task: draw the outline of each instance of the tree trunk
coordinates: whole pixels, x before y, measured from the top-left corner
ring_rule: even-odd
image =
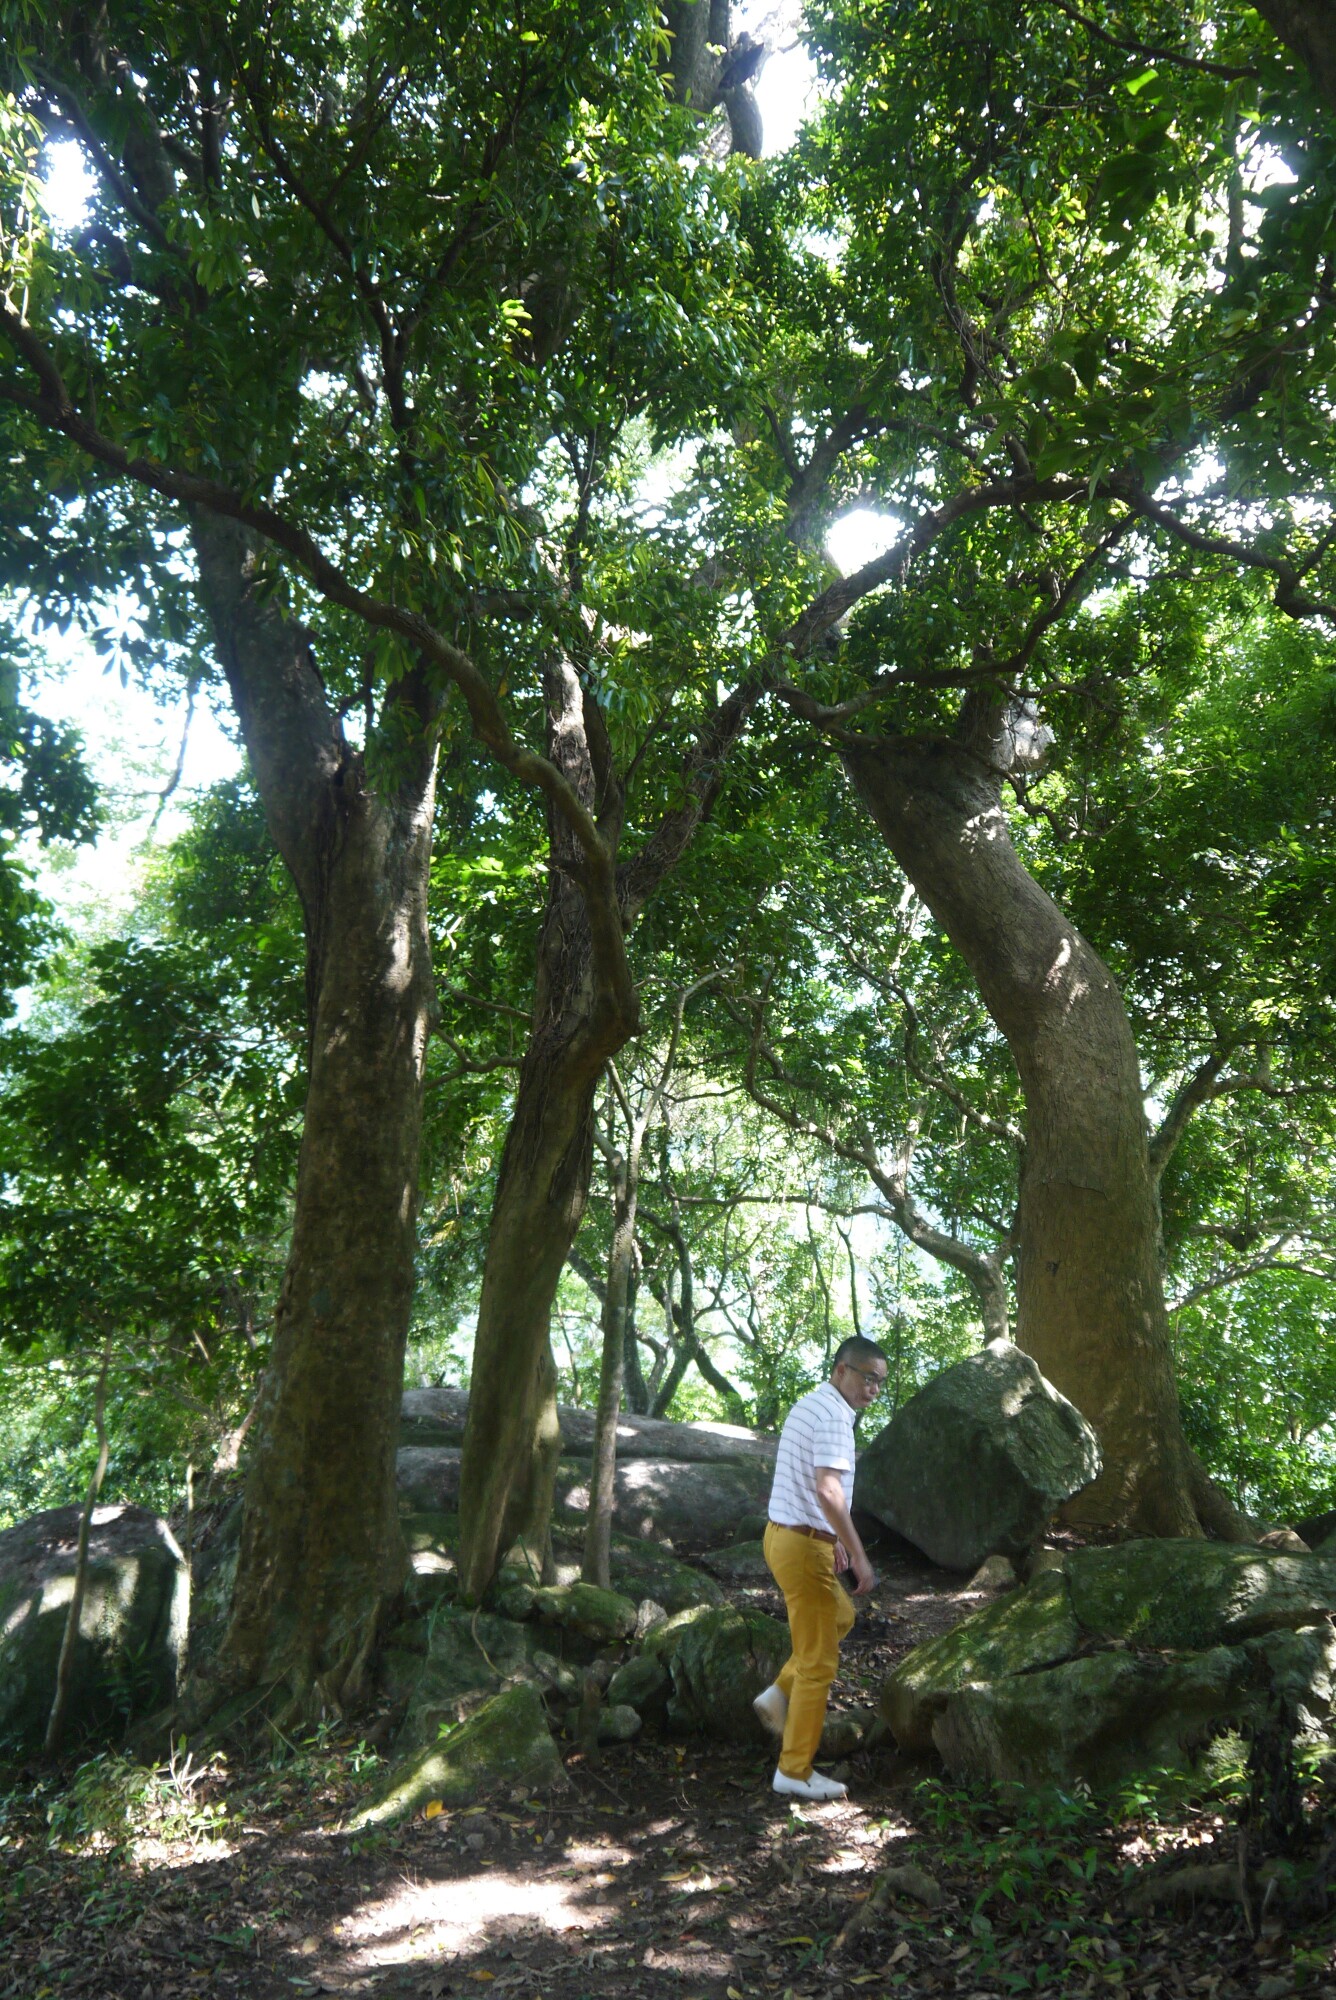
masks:
[[[633,1245],[633,1259],[628,1281],[628,1297],[624,1323],[623,1389],[625,1406],[633,1413],[642,1415],[649,1414],[650,1397],[641,1361],[637,1318],[642,1267],[637,1243]]]
[[[54,1758],[59,1751],[70,1694],[83,1604],[86,1593],[91,1520],[107,1467],[109,1448],[105,1419],[106,1388],[111,1348],[110,1337],[104,1343],[102,1361],[95,1393],[94,1416],[98,1451],[79,1521],[73,1582],[57,1663],[55,1688],[44,1740],[44,1756]]]
[[[559,1445],[549,1332],[552,1300],[586,1205],[592,1165],[594,1095],[606,1063],[636,1028],[635,1018],[612,975],[607,940],[599,941],[582,882],[581,865],[569,828],[550,811],[548,905],[538,948],[532,1026],[498,1178],[485,1261],[461,1468],[460,1590],[467,1602],[480,1598],[505,1551],[521,1540],[536,1562],[546,1563],[552,1491]],[[611,776],[600,718],[569,663],[559,661],[546,672],[550,755],[598,818],[613,853],[620,833],[621,797]]]
[[[221,1664],[226,1675],[247,1685],[282,1685],[292,1714],[344,1708],[359,1698],[382,1610],[400,1589],[406,1565],[395,1494],[395,1462],[404,1352],[414,1277],[416,1199],[425,1050],[434,1007],[426,906],[434,798],[434,709],[429,696],[409,680],[398,687],[402,748],[393,774],[374,790],[328,706],[304,631],[264,592],[253,552],[231,524],[202,520],[194,528],[202,585],[270,829],[300,892],[306,922],[309,1076],[290,1253],[276,1309],[274,1340],[251,1441],[237,1576]]]
[[[633,1133],[626,1158],[620,1161],[614,1176],[614,1221],[602,1315],[603,1340],[599,1392],[591,1472],[589,1506],[582,1560],[582,1579],[605,1588],[610,1587],[610,1543],[615,1494],[616,1434],[621,1409],[634,1253],[638,1183],[634,1153],[638,1144]]]
[[[889,739],[845,746],[841,753],[849,777],[900,865],[968,964],[1017,1065],[1026,1103],[1026,1139],[1017,1227],[1018,1342],[1093,1425],[1100,1438],[1105,1470],[1068,1509],[1072,1520],[1164,1535],[1200,1534],[1170,1357],[1139,1063],[1119,988],[1102,961],[1025,869],[1010,840],[996,770],[969,749],[946,741]]]

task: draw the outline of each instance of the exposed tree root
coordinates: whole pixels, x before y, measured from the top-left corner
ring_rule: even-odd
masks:
[[[1288,1901],[1294,1893],[1292,1873],[1281,1861],[1267,1860],[1254,1869],[1244,1866],[1242,1847],[1236,1860],[1183,1864],[1177,1861],[1151,1869],[1125,1893],[1124,1901],[1130,1910],[1143,1910],[1158,1906],[1182,1910],[1209,1901],[1240,1905],[1251,1932],[1273,1901]]]
[[[1236,1544],[1257,1544],[1261,1531],[1255,1522],[1235,1506],[1223,1489],[1209,1475],[1195,1454],[1189,1454],[1188,1467],[1190,1490],[1194,1507],[1203,1531],[1213,1539]]]
[[[931,1910],[940,1907],[944,1894],[935,1879],[924,1870],[911,1863],[889,1866],[880,1871],[870,1891],[849,1916],[831,1948],[831,1957],[841,1951],[857,1934],[868,1926],[893,1895],[903,1895]]]

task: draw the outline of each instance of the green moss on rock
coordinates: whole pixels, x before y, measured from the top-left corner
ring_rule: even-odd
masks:
[[[643,1717],[663,1717],[672,1687],[671,1673],[662,1661],[643,1652],[633,1657],[615,1671],[608,1684],[607,1697],[610,1706],[629,1705]]]
[[[1048,1571],[1023,1590],[980,1610],[945,1634],[918,1647],[905,1657],[883,1685],[880,1710],[902,1750],[924,1755],[933,1748],[933,1723],[951,1693],[968,1683],[998,1681],[1070,1658],[1080,1650],[1083,1634],[1074,1615],[1063,1573]]]
[[[396,1648],[386,1653],[381,1664],[382,1688],[394,1699],[408,1698],[408,1708],[399,1736],[400,1746],[433,1742],[443,1726],[452,1726],[480,1700],[512,1684],[525,1683],[575,1700],[582,1684],[578,1666],[563,1657],[564,1635],[483,1612],[472,1613],[451,1605],[431,1618],[426,1656]]]
[[[1069,1555],[1066,1570],[1072,1608],[1081,1626],[1090,1634],[1168,1649],[1199,1649],[1235,1642],[1267,1631],[1312,1624],[1336,1608],[1336,1560],[1192,1540],[1138,1540],[1108,1548],[1078,1550]]]
[[[534,1590],[530,1614],[541,1623],[577,1633],[602,1646],[631,1637],[636,1630],[637,1610],[635,1603],[618,1593],[582,1581],[564,1585],[545,1586]]]
[[[1107,1785],[1140,1770],[1188,1766],[1225,1718],[1243,1706],[1255,1684],[1251,1661],[1242,1647],[1214,1647],[1201,1652],[1164,1656],[1108,1650],[1037,1672],[960,1689],[950,1696],[933,1723],[933,1740],[954,1775],[999,1783]]]
[[[788,1627],[760,1613],[727,1607],[707,1610],[684,1623],[668,1658],[674,1688],[667,1710],[669,1721],[677,1727],[725,1740],[747,1742],[764,1734],[751,1705],[758,1694],[772,1682],[789,1653]]]
[[[392,1766],[374,1801],[352,1821],[354,1829],[399,1819],[437,1800],[446,1805],[463,1805],[499,1788],[523,1788],[526,1792],[562,1789],[568,1782],[537,1690],[523,1683],[502,1691],[446,1735]]]

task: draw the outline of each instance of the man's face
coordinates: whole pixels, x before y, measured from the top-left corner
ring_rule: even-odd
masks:
[[[871,1405],[882,1392],[887,1378],[886,1364],[876,1356],[857,1362],[840,1362],[834,1369],[832,1379],[840,1394],[853,1409],[860,1412]]]

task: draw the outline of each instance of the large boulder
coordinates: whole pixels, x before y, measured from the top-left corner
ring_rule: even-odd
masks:
[[[648,1597],[670,1614],[697,1604],[716,1605],[724,1602],[724,1594],[713,1577],[674,1556],[659,1543],[618,1535],[613,1540],[610,1568],[613,1587],[623,1595],[639,1602]]]
[[[67,1741],[90,1740],[123,1730],[130,1721],[172,1701],[184,1662],[190,1601],[189,1570],[166,1522],[147,1510],[126,1504],[95,1508],[90,1529],[86,1586],[80,1616],[66,1726]],[[42,1513],[0,1534],[0,1747],[24,1752],[42,1744],[52,1701],[57,1665],[74,1584],[80,1508],[71,1505]]]
[[[1073,1612],[1064,1576],[1051,1572],[1040,1577],[1024,1592],[1004,1597],[906,1655],[884,1682],[879,1709],[901,1748],[913,1754],[926,1754],[933,1748],[933,1726],[952,1694],[970,1684],[1002,1682],[1073,1657],[1085,1638]]]
[[[737,1743],[759,1739],[764,1733],[752,1707],[755,1697],[771,1684],[790,1651],[788,1627],[758,1612],[727,1607],[694,1609],[678,1615],[649,1633],[642,1645],[642,1655],[667,1667],[673,1685],[667,1708],[668,1721],[680,1729]]]
[[[625,1535],[654,1541],[671,1548],[676,1542],[695,1547],[719,1547],[730,1543],[740,1517],[765,1510],[773,1471],[767,1460],[755,1455],[736,1459],[653,1460],[639,1457],[617,1463],[614,1493],[614,1525]],[[458,1508],[461,1453],[457,1447],[416,1445],[399,1448],[396,1473],[400,1507],[408,1511],[452,1511]],[[584,1519],[589,1506],[590,1466],[587,1461],[563,1457],[557,1468],[555,1497],[558,1514],[569,1524]]]
[[[1021,1557],[1031,1548],[1055,1509],[1093,1480],[1102,1464],[1096,1437],[1080,1413],[1045,1380],[1033,1360],[1007,1341],[996,1341],[935,1377],[900,1409],[857,1462],[853,1502],[946,1568],[971,1573],[992,1553]]]
[[[1106,1649],[1037,1673],[958,1691],[932,1727],[935,1744],[954,1776],[1028,1785],[1069,1783],[1077,1777],[1092,1785],[1111,1784],[1139,1770],[1189,1767],[1211,1739],[1224,1729],[1250,1726],[1269,1712],[1276,1692],[1292,1702],[1299,1737],[1313,1737],[1330,1717],[1336,1658],[1336,1633],[1326,1624],[1192,1652],[1143,1653]]]
[[[601,1647],[614,1645],[634,1636],[637,1626],[637,1605],[617,1592],[577,1580],[570,1583],[529,1589],[524,1615],[561,1632],[575,1634]]]
[[[617,1424],[617,1455],[620,1460],[643,1458],[662,1461],[713,1463],[751,1459],[773,1468],[776,1440],[744,1427],[709,1421],[682,1423],[623,1413]],[[458,1388],[439,1386],[405,1390],[402,1400],[400,1446],[462,1446],[469,1392]],[[563,1457],[592,1458],[596,1416],[593,1410],[562,1405],[558,1411]]]
[[[1190,1765],[1213,1735],[1252,1723],[1281,1700],[1299,1736],[1315,1740],[1330,1731],[1336,1694],[1336,1561],[1198,1541],[1166,1540],[1072,1551],[1060,1571],[1042,1572],[1026,1589],[980,1611],[902,1660],[882,1688],[882,1712],[902,1747],[918,1753],[934,1745],[954,1775],[1017,1783],[1108,1783],[1141,1768]]]
[[[765,1515],[777,1442],[745,1427],[718,1423],[681,1423],[624,1414],[618,1424],[614,1523],[624,1534],[672,1546],[720,1547],[732,1540],[740,1520]],[[468,1405],[466,1390],[434,1386],[404,1392],[397,1471],[401,1505],[416,1509],[453,1510],[458,1506],[460,1454]],[[574,1523],[587,1515],[595,1412],[563,1405],[558,1412],[563,1449],[555,1486],[558,1517]]]
[[[458,1806],[497,1790],[543,1792],[564,1788],[568,1782],[537,1691],[527,1684],[520,1684],[503,1690],[447,1734],[391,1765],[373,1800],[352,1822],[353,1829],[393,1821],[436,1802]]]
[[[1073,1552],[1066,1560],[1065,1569],[1074,1615],[1087,1632],[1157,1648],[1198,1649],[1267,1632],[1313,1625],[1336,1608],[1336,1559],[1310,1555],[1298,1556],[1257,1547],[1171,1540],[1140,1541]]]
[[[772,1479],[772,1466],[757,1455],[746,1459],[703,1461],[633,1459],[617,1463],[613,1515],[615,1526],[625,1534],[671,1546],[718,1548],[731,1542],[739,1518],[766,1508]],[[564,1460],[559,1467],[556,1490],[557,1506],[569,1517],[585,1518],[589,1504],[590,1467]]]

